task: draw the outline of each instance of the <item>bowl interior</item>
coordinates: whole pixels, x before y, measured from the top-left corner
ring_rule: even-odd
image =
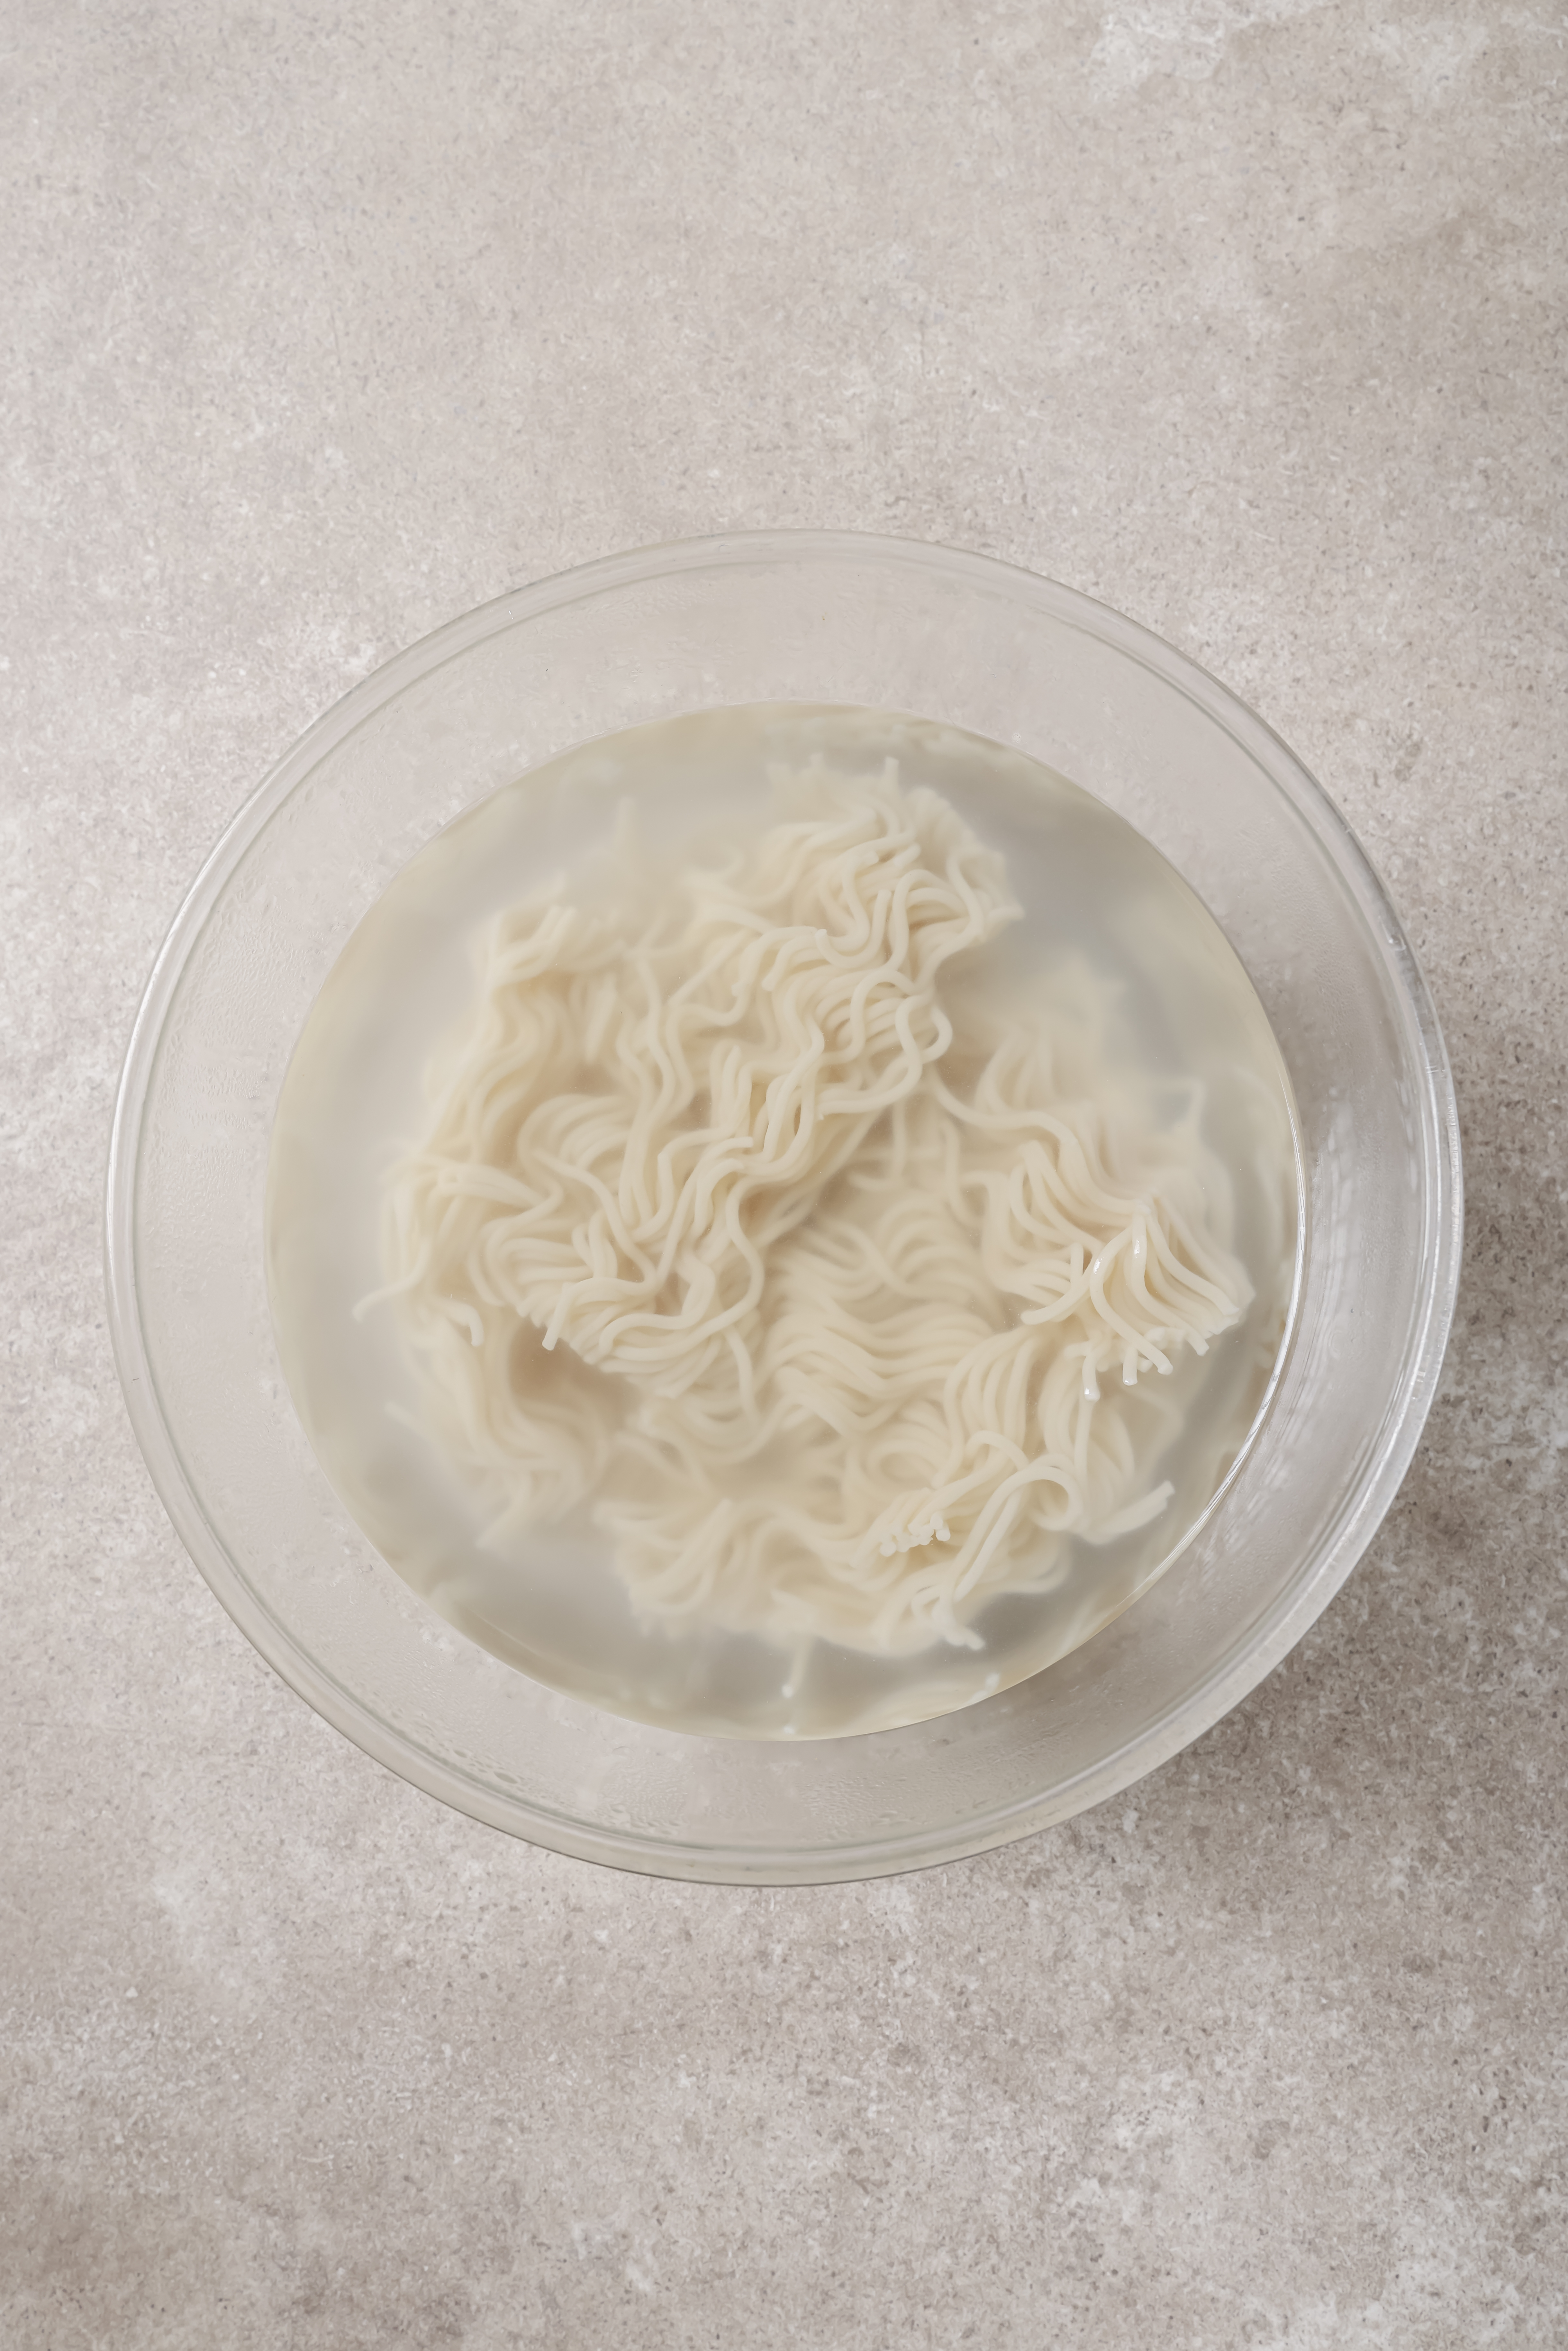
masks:
[[[203,1571],[262,1652],[328,1718],[402,1774],[482,1818],[562,1850],[674,1875],[785,1881],[869,1875],[978,1849],[1095,1802],[1176,1751],[1260,1679],[1338,1589],[1394,1495],[1432,1395],[1458,1279],[1458,1130],[1442,1045],[1418,973],[1384,893],[1342,821],[1283,746],[1223,688],[1142,630],[1067,590],[977,558],[864,539],[777,535],[626,557],[481,609],[400,656],[317,724],[243,811],[193,889],[156,967],[126,1064],[110,1162],[110,1270],[113,1329],[132,1417],[166,1504]],[[413,853],[476,799],[575,744],[653,719],[726,704],[794,701],[907,709],[1027,751],[1127,816],[1207,903],[1244,964],[1279,1040],[1298,1106],[1305,1236],[1294,1334],[1270,1414],[1244,1463],[1193,1543],[1137,1604],[1061,1663],[976,1707],[907,1728],[791,1747],[698,1739],[610,1715],[538,1684],[457,1635],[387,1568],[335,1496],[300,1430],[279,1365],[267,1297],[261,1239],[269,1142],[285,1068],[314,998],[360,919]]]
[[[915,1722],[1012,1686],[1068,1653],[1136,1599],[1191,1536],[1247,1443],[1281,1355],[1299,1268],[1298,1172],[1290,1089],[1271,1030],[1239,962],[1202,904],[1145,840],[1100,801],[1015,751],[903,715],[792,704],[709,710],[595,741],[536,768],[466,813],[401,872],[357,930],[313,1004],[284,1081],[272,1144],[266,1221],[268,1280],[278,1345],[295,1406],[330,1482],[384,1558],[462,1632],[552,1687],[665,1727],[750,1738],[841,1736]],[[1093,1019],[1098,1076],[1113,1095],[1135,1070],[1142,1118],[1195,1117],[1226,1188],[1217,1212],[1252,1293],[1217,1346],[1186,1351],[1107,1405],[1142,1447],[1144,1491],[1164,1484],[1165,1504],[1120,1534],[1030,1545],[1031,1590],[1009,1587],[964,1612],[975,1647],[931,1635],[886,1645],[800,1641],[693,1615],[651,1620],[634,1607],[608,1540],[580,1510],[562,1524],[536,1515],[494,1532],[497,1493],[462,1476],[420,1429],[428,1398],[394,1301],[360,1309],[385,1282],[380,1205],[388,1167],[428,1122],[427,1070],[474,1002],[476,946],[496,917],[565,880],[569,897],[600,872],[643,874],[663,859],[673,876],[738,837],[759,839],[785,810],[777,778],[821,760],[839,775],[876,776],[893,759],[904,789],[930,789],[1001,856],[1021,914],[984,953],[990,1002],[1051,1020],[1069,1091],[1076,1091],[1074,1020]],[[604,859],[627,820],[638,847]]]

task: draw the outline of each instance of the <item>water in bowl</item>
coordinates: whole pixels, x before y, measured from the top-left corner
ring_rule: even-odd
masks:
[[[570,751],[482,801],[416,855],[361,924],[314,1005],[288,1069],[275,1127],[267,1207],[267,1270],[280,1358],[306,1432],[335,1489],[387,1562],[464,1634],[536,1678],[613,1710],[677,1729],[761,1739],[842,1735],[933,1717],[1014,1684],[1076,1647],[1136,1598],[1192,1535],[1258,1425],[1287,1334],[1300,1239],[1294,1123],[1288,1081],[1266,1018],[1240,963],[1198,898],[1144,838],[1102,803],[1020,753],[906,715],[789,705],[702,712],[649,725]],[[382,1282],[379,1201],[388,1168],[423,1127],[425,1068],[473,998],[473,944],[490,918],[591,857],[632,803],[640,836],[658,857],[766,824],[777,814],[770,774],[816,758],[855,773],[894,758],[904,785],[931,785],[1005,861],[1024,916],[996,947],[998,986],[1025,999],[1073,963],[1103,980],[1115,1010],[1107,1050],[1155,1084],[1201,1088],[1203,1137],[1228,1171],[1235,1207],[1230,1241],[1255,1293],[1239,1324],[1160,1383],[1164,1435],[1149,1469],[1174,1489],[1156,1520],[1110,1543],[1071,1538],[1046,1589],[996,1598],[973,1621],[982,1646],[882,1658],[821,1640],[782,1646],[693,1619],[674,1627],[639,1616],[586,1510],[562,1522],[487,1537],[485,1505],[420,1428],[421,1381],[392,1313],[353,1312]]]

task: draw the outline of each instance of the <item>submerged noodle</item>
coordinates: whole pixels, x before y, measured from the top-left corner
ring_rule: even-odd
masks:
[[[1104,1541],[1155,1519],[1171,1494],[1147,1468],[1168,1437],[1148,1383],[1237,1322],[1251,1293],[1228,1243],[1229,1193],[1188,1101],[1175,1118],[1102,1050],[1110,997],[1086,972],[1011,1006],[986,992],[986,949],[1018,915],[1001,863],[935,792],[901,789],[894,767],[854,779],[814,769],[788,782],[790,813],[719,863],[671,877],[622,876],[597,904],[549,895],[500,917],[485,945],[478,1008],[435,1078],[428,1132],[389,1177],[383,1218],[386,1289],[407,1318],[434,1435],[484,1491],[493,1535],[589,1506],[640,1614],[898,1656],[943,1641],[977,1646],[972,1619],[987,1600],[1053,1581],[1071,1535]]]

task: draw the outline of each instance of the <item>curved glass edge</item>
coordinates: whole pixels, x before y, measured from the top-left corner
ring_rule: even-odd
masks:
[[[648,1875],[716,1883],[779,1885],[860,1881],[967,1857],[1058,1823],[1114,1795],[1190,1744],[1271,1671],[1327,1606],[1371,1541],[1407,1471],[1436,1394],[1457,1301],[1463,1226],[1462,1149],[1450,1064],[1430,991],[1382,879],[1332,799],[1272,728],[1210,673],[1139,623],[1076,590],[988,556],[864,533],[761,531],[670,543],[601,559],[503,595],[443,625],[377,668],[313,723],[245,802],[200,869],[155,959],[133,1026],[116,1099],[106,1171],[105,1274],[110,1339],[129,1415],[154,1486],[183,1543],[231,1617],[281,1678],[355,1745],[399,1776],[471,1817],[567,1855]],[[1392,967],[1413,1060],[1424,1078],[1422,1114],[1429,1145],[1424,1220],[1430,1269],[1404,1350],[1404,1371],[1375,1443],[1373,1466],[1262,1625],[1253,1623],[1204,1679],[1116,1753],[1041,1796],[936,1829],[872,1843],[805,1849],[705,1846],[604,1831],[498,1795],[391,1728],[310,1660],[260,1602],[202,1510],[159,1406],[137,1307],[133,1217],[141,1129],[164,1015],[222,886],[268,820],[324,757],[395,694],[500,628],[657,574],[782,559],[864,559],[873,557],[990,582],[1001,573],[1035,605],[1117,647],[1187,695],[1249,752],[1333,860]]]

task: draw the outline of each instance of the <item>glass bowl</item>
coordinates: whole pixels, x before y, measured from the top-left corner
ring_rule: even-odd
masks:
[[[200,874],[159,956],[132,1035],[114,1118],[107,1207],[110,1326],[131,1420],[169,1515],[221,1601],[282,1677],[329,1720],[401,1776],[476,1817],[566,1854],[677,1877],[777,1884],[868,1877],[970,1854],[1057,1822],[1118,1792],[1200,1734],[1273,1667],[1328,1603],[1369,1542],[1407,1467],[1434,1393],[1455,1301],[1462,1222],[1458,1113],[1440,1032],[1416,961],[1381,884],[1340,815],[1284,745],[1222,685],[1144,629],[1071,590],[972,554],[843,534],[756,533],[641,551],[506,596],[435,632],[359,685],[310,729],[242,810]],[[1272,1024],[1296,1093],[1306,1230],[1292,1340],[1262,1426],[1199,1532],[1148,1593],[1059,1664],[983,1702],[907,1728],[796,1744],[685,1736],[569,1699],[463,1638],[385,1565],[331,1489],[295,1417],[274,1340],[263,1265],[264,1198],[273,1119],[287,1063],[315,996],[360,919],[410,856],[477,799],[576,743],[700,707],[787,700],[912,711],[1020,748],[1097,795],[1148,837],[1209,905],[1242,959]]]

